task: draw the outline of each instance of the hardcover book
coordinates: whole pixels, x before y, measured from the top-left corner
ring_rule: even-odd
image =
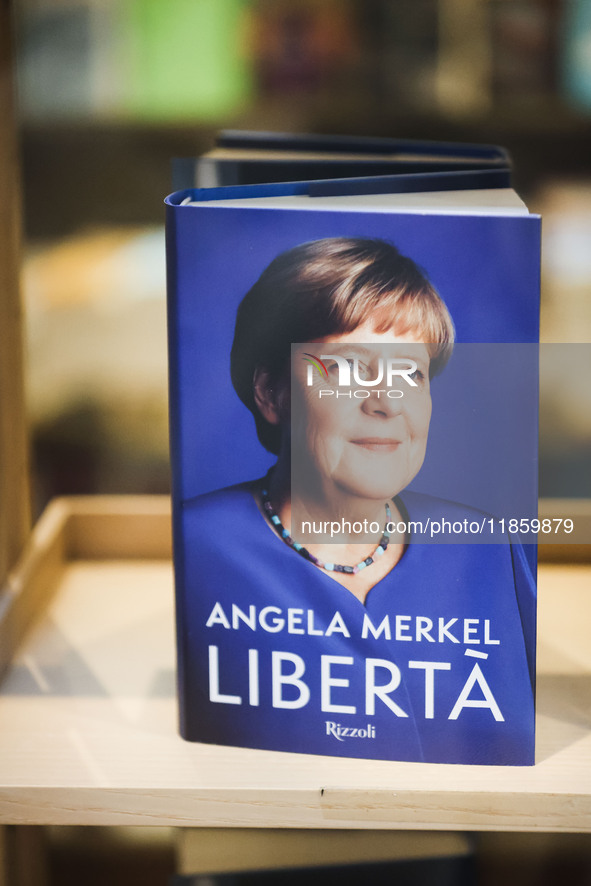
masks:
[[[186,190],[167,197],[171,436],[174,542],[181,733],[187,740],[281,751],[422,762],[527,765],[534,763],[535,547],[520,540],[518,520],[537,514],[537,363],[540,223],[510,188],[507,168]]]
[[[214,148],[198,158],[176,158],[173,164],[173,178],[176,188],[211,187],[320,179],[441,172],[506,168],[511,162],[507,151],[499,146],[402,139],[311,135],[228,130],[218,133]]]

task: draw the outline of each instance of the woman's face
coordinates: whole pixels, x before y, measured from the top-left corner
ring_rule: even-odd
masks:
[[[303,346],[293,359],[292,374],[292,424],[291,451],[294,468],[292,474],[295,483],[329,492],[333,489],[359,498],[386,500],[404,489],[418,473],[424,460],[431,413],[428,348],[411,335],[398,335],[393,332],[377,333],[370,324],[364,324],[351,333],[325,337],[315,342],[313,346]],[[344,366],[344,359],[351,368],[351,386],[339,386],[339,368]],[[321,358],[329,376],[312,366],[306,355]],[[388,387],[387,366],[401,369],[405,376],[392,376]],[[382,381],[373,387],[358,382],[376,380],[381,367],[385,373]],[[416,372],[410,372],[408,360],[417,364]],[[337,355],[338,361],[322,355]]]

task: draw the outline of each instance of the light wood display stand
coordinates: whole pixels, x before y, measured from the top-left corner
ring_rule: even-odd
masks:
[[[169,500],[158,497],[92,497],[55,500],[36,527],[29,545],[3,596],[1,649],[18,648],[0,693],[0,820],[5,824],[172,825],[190,829],[181,837],[181,869],[207,871],[293,862],[372,859],[424,855],[426,844],[440,854],[460,851],[463,843],[453,832],[482,830],[568,832],[591,831],[591,646],[588,641],[591,565],[544,564],[540,569],[537,766],[533,767],[448,766],[331,758],[185,743],[177,734]],[[377,832],[364,842],[360,830]]]

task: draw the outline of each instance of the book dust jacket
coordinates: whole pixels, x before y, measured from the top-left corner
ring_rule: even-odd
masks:
[[[531,766],[534,761],[534,721],[536,550],[518,531],[520,519],[537,515],[537,363],[540,219],[522,212],[377,210],[344,197],[341,206],[242,205],[237,201],[183,205],[183,194],[168,198],[169,331],[174,540],[181,732],[186,740],[292,752],[404,761]]]

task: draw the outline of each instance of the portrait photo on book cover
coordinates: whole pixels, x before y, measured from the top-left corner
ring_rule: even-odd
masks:
[[[536,506],[536,354],[509,323],[503,341],[486,338],[487,300],[476,276],[451,309],[449,267],[444,296],[430,271],[386,236],[325,236],[293,243],[256,268],[249,253],[250,279],[231,313],[220,306],[215,322],[223,334],[199,333],[219,389],[208,396],[204,415],[185,420],[185,439],[199,423],[198,437],[210,436],[232,482],[217,483],[202,455],[202,473],[194,468],[199,448],[180,447],[189,472],[203,479],[196,494],[185,488],[175,516],[182,732],[190,740],[279,750],[404,761],[528,765],[534,762],[535,602],[535,550],[508,531],[508,516],[531,514]],[[191,366],[197,383],[205,355],[186,346],[183,403],[191,397],[188,379]],[[247,441],[259,451],[253,467],[235,454]],[[471,317],[472,329],[461,323],[462,310]],[[229,427],[238,409],[240,429]]]

